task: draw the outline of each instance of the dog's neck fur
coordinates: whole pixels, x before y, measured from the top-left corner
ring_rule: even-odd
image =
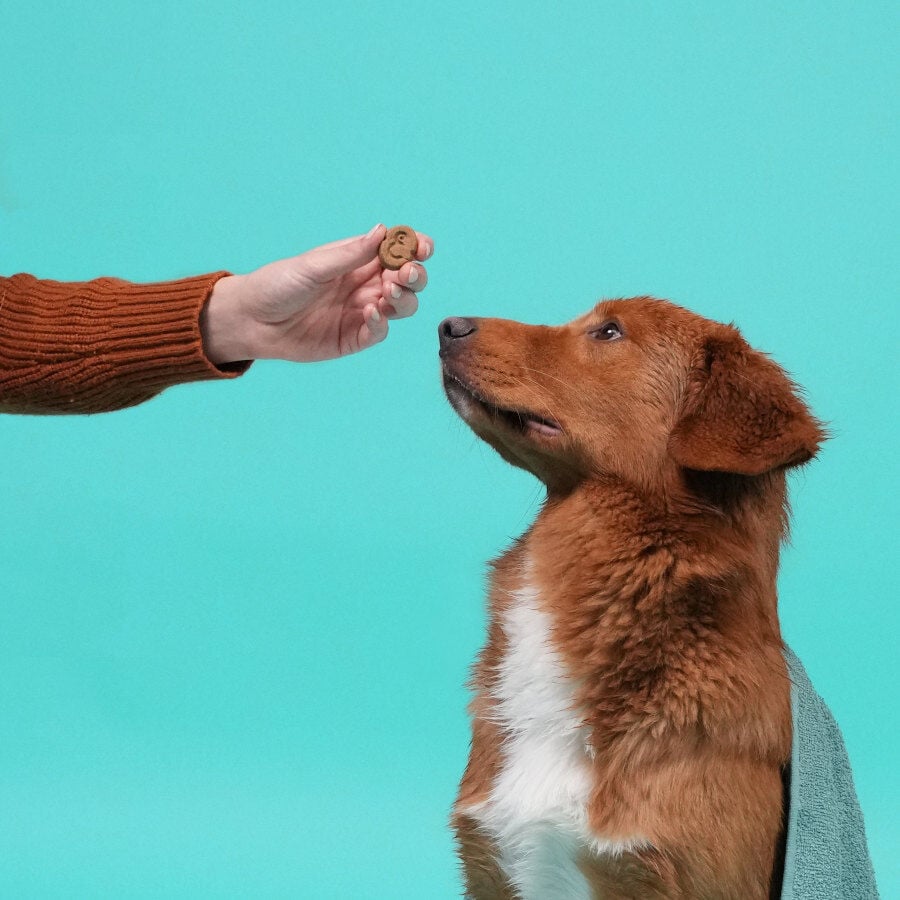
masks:
[[[551,497],[513,554],[527,553],[532,583],[553,620],[555,644],[579,687],[580,704],[587,714],[595,751],[616,756],[625,767],[641,766],[651,754],[670,753],[681,743],[701,744],[706,741],[764,760],[784,762],[790,745],[790,721],[775,586],[780,534],[773,534],[772,521],[783,521],[784,475],[778,473],[747,480],[740,489],[753,494],[753,501],[733,505],[739,516],[722,506],[700,502],[679,487],[666,493],[665,507],[618,480],[600,479],[586,482],[564,496]],[[756,717],[746,717],[747,708],[759,711]],[[712,516],[717,527],[707,527]]]

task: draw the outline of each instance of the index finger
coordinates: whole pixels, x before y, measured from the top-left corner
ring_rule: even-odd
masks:
[[[430,236],[422,232],[416,231],[417,247],[415,258],[420,261],[424,261],[431,257],[434,251],[434,241]]]

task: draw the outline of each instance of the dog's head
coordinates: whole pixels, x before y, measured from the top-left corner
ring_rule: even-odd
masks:
[[[762,353],[752,349],[735,328],[713,322],[665,301],[643,297],[601,302],[589,313],[561,327],[527,325],[507,320],[475,318],[446,318],[438,328],[445,390],[452,405],[476,433],[494,447],[504,459],[537,475],[552,491],[568,489],[582,480],[608,474],[639,484],[657,484],[678,469],[754,476],[811,460],[825,434],[781,368]]]

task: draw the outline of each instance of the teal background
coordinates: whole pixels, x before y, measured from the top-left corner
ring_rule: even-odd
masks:
[[[0,38],[0,271],[74,280],[105,274],[149,282],[226,267],[238,272],[383,222],[410,222],[437,241],[419,315],[394,325],[387,342],[355,358],[308,366],[261,362],[239,381],[178,387],[137,409],[89,418],[0,417],[0,897],[169,897],[442,898],[459,896],[447,816],[467,751],[464,678],[482,636],[484,563],[527,526],[541,498],[537,484],[483,448],[449,410],[439,386],[435,325],[447,314],[493,315],[554,324],[575,316],[601,296],[655,293],[739,326],[794,374],[835,435],[815,462],[793,478],[794,529],[781,574],[783,630],[844,727],[883,897],[899,896],[895,551],[897,407],[897,5],[888,2],[698,3],[258,3],[2,3]]]

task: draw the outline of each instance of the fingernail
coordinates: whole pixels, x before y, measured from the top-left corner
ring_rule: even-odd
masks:
[[[391,297],[394,299],[399,299],[402,293],[401,287],[397,284],[393,283],[391,287]]]
[[[378,223],[367,233],[366,237],[368,238],[372,236],[382,227],[382,223]]]
[[[376,324],[380,322],[382,317],[377,309],[373,309],[371,316],[371,321]]]
[[[426,242],[424,247],[424,251],[423,258],[425,259],[429,259],[433,252],[433,245],[427,242]]]
[[[410,285],[414,284],[419,278],[417,267],[413,266],[410,269],[407,280]]]

